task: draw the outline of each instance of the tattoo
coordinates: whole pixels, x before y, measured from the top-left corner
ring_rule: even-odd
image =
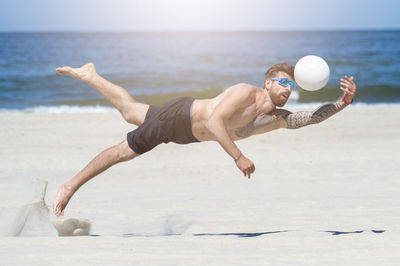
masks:
[[[323,105],[313,111],[301,111],[293,113],[287,110],[283,109],[277,109],[267,114],[263,114],[258,116],[252,121],[243,127],[236,130],[235,133],[238,137],[243,138],[248,137],[252,135],[258,130],[270,126],[270,130],[279,128],[280,127],[285,127],[289,129],[294,129],[302,127],[307,125],[320,123],[321,122],[338,112],[344,109],[347,105],[340,99],[333,103]],[[277,122],[282,119],[286,125],[282,126],[277,124]]]
[[[287,124],[287,129],[296,129],[307,125],[320,123],[331,116],[344,109],[347,105],[340,99],[333,103],[323,105],[313,111],[303,111],[291,113],[284,118]]]

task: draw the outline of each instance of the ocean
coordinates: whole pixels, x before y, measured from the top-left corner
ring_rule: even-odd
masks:
[[[39,32],[0,32],[0,112],[20,111],[66,112],[76,110],[100,111],[109,110],[110,106],[97,91],[83,83],[57,74],[54,68],[66,65],[77,67],[89,62],[94,62],[98,73],[107,79],[125,88],[139,100],[152,104],[160,104],[176,96],[186,95],[201,98],[213,97],[229,86],[243,82],[263,87],[264,72],[275,63],[284,62],[295,64],[297,60],[306,55],[317,55],[323,57],[330,66],[330,79],[326,87],[316,92],[309,92],[296,88],[287,105],[318,104],[335,100],[343,94],[339,88],[339,78],[345,75],[354,75],[358,90],[354,102],[365,104],[391,104],[400,102],[400,30],[377,31],[318,31],[214,32]]]

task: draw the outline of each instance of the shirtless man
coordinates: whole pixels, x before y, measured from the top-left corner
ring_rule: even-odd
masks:
[[[356,87],[353,77],[347,77],[341,78],[340,88],[344,93],[343,97],[333,103],[324,105],[313,111],[292,112],[275,108],[284,106],[295,86],[294,79],[294,67],[286,63],[277,64],[271,67],[265,74],[264,88],[242,83],[230,87],[214,98],[200,100],[184,97],[172,100],[162,107],[152,106],[138,102],[123,88],[106,80],[96,73],[95,67],[91,62],[79,68],[64,67],[55,69],[59,74],[68,76],[84,82],[98,90],[121,114],[128,123],[135,124],[138,128],[127,134],[127,139],[117,145],[107,149],[98,155],[83,169],[73,178],[60,187],[53,203],[53,212],[58,216],[63,215],[66,206],[73,195],[82,185],[114,164],[132,159],[150,150],[159,144],[171,142],[182,144],[194,142],[217,141],[232,159],[243,174],[249,178],[255,170],[254,163],[243,154],[236,145],[234,141],[280,128],[293,129],[320,122],[340,111],[352,102]]]

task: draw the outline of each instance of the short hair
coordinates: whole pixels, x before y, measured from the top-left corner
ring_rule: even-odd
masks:
[[[270,78],[275,77],[277,76],[278,72],[284,72],[287,74],[294,80],[294,66],[293,66],[288,63],[278,63],[280,64],[276,64],[269,68],[264,74],[266,77],[266,79]]]

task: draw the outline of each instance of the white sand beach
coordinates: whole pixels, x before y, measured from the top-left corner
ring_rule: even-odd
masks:
[[[52,215],[41,212],[26,214],[20,209],[31,200],[37,178],[49,181],[45,201],[50,207],[59,186],[73,176],[101,151],[124,140],[127,132],[135,128],[123,120],[117,112],[72,114],[0,113],[0,212],[2,236],[0,240],[0,265],[174,265],[397,265],[400,259],[400,176],[399,172],[400,124],[400,105],[353,105],[322,123],[295,130],[282,129],[237,142],[243,153],[255,163],[256,171],[250,180],[242,176],[232,160],[216,142],[198,143],[186,145],[164,144],[136,159],[115,166],[84,185],[73,197],[65,212],[65,216],[89,219],[92,223],[91,236],[59,237],[51,223]],[[12,237],[18,222],[23,226],[18,237]]]

